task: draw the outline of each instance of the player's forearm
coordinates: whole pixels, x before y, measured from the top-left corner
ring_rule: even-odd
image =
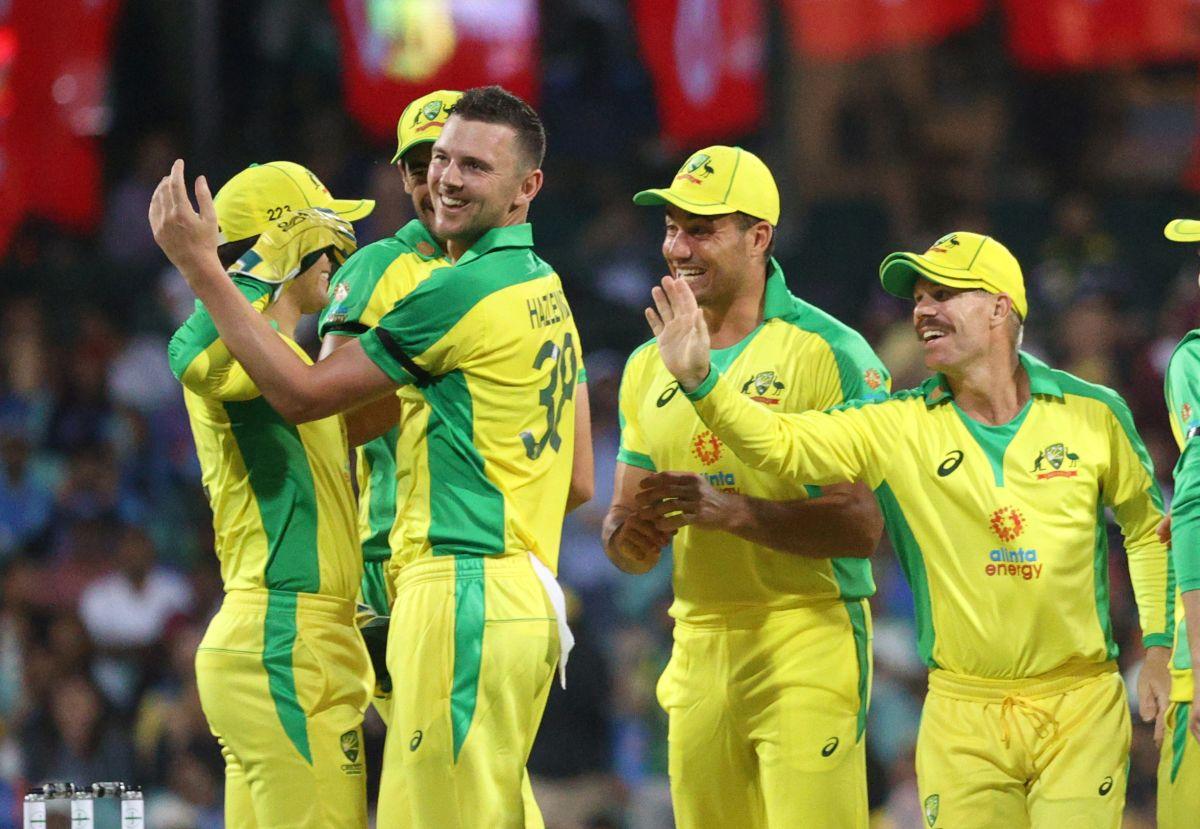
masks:
[[[575,431],[571,479],[566,506],[567,514],[590,500],[594,493],[594,465],[588,388],[586,383],[581,383],[576,386]]]
[[[883,522],[878,508],[866,487],[860,485],[848,490],[840,491],[804,500],[774,501],[739,495],[730,495],[725,530],[751,542],[780,551],[811,558],[846,557],[869,557],[874,551],[882,534]]]
[[[1180,591],[1200,590],[1200,452],[1189,446],[1175,473],[1175,490],[1171,511],[1172,515],[1171,534],[1176,581]]]
[[[818,412],[799,414],[777,414],[739,394],[726,379],[717,377],[715,367],[711,376],[696,392],[687,393],[698,414],[720,440],[745,462],[755,468],[802,483],[819,485],[855,481],[857,464],[848,448],[826,431],[833,425],[826,414]]]
[[[1200,589],[1187,591],[1181,594],[1181,598],[1184,610],[1189,649],[1193,674],[1197,682],[1197,689],[1200,689]]]
[[[1173,619],[1167,618],[1167,607],[1169,599],[1168,568],[1168,548],[1158,538],[1153,529],[1156,520],[1149,529],[1132,538],[1126,536],[1126,548],[1131,584],[1138,610],[1145,646],[1171,646],[1173,638]]]
[[[211,260],[197,266],[197,273],[189,274],[189,281],[212,318],[223,342],[254,381],[262,395],[281,416],[295,424],[312,418],[308,367],[276,333],[266,318],[254,309],[221,268],[214,254]]]

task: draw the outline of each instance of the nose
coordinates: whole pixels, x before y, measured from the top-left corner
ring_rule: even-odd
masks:
[[[439,186],[445,189],[456,189],[462,186],[462,180],[461,171],[457,163],[451,160],[446,162],[441,170],[439,178]]]
[[[664,257],[668,262],[677,261],[685,261],[690,258],[691,254],[689,245],[686,238],[686,234],[682,232],[676,232],[673,234],[668,234],[664,239],[662,251]]]

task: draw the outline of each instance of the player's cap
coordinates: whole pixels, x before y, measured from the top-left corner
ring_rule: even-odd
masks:
[[[301,165],[284,160],[250,166],[230,179],[215,195],[214,203],[219,225],[218,244],[239,241],[262,233],[270,223],[288,211],[314,207],[325,208],[351,222],[369,215],[375,207],[375,200],[363,199],[353,200],[335,199],[315,174]]]
[[[949,287],[965,289],[981,289],[992,293],[1009,295],[1017,312],[1023,320],[1027,313],[1027,301],[1022,272],[1017,260],[1005,246],[991,237],[965,231],[948,234],[939,239],[923,254],[900,252],[889,254],[880,265],[880,278],[886,292],[911,300],[915,281],[921,277]]]
[[[1175,219],[1166,225],[1164,232],[1165,237],[1173,241],[1182,242],[1200,242],[1200,220],[1190,219]]]
[[[462,96],[462,92],[449,90],[439,90],[416,99],[406,106],[397,122],[397,150],[391,161],[394,165],[413,147],[425,143],[432,143],[440,135],[450,111]]]
[[[693,154],[678,171],[669,188],[641,190],[632,198],[635,204],[647,206],[669,203],[689,212],[701,215],[716,215],[739,212],[777,225],[780,212],[780,197],[774,178],[768,168],[756,155],[738,147],[717,145],[705,148]]]

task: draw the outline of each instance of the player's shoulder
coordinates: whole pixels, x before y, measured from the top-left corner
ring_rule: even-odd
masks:
[[[1022,360],[1030,377],[1031,391],[1035,394],[1048,394],[1061,397],[1068,402],[1073,398],[1100,404],[1106,409],[1130,432],[1133,428],[1132,414],[1128,404],[1118,392],[1110,387],[1081,378],[1067,371],[1052,367],[1030,355],[1022,353]]]
[[[1168,377],[1171,372],[1183,369],[1191,369],[1200,368],[1200,329],[1193,329],[1182,338],[1173,351],[1168,364]]]
[[[661,362],[657,348],[657,338],[651,338],[636,347],[630,354],[626,361],[624,373],[628,374],[632,371],[642,371],[655,360]]]
[[[824,343],[834,355],[860,361],[878,362],[876,355],[866,340],[859,332],[830,313],[794,295],[789,295],[788,311],[775,318],[779,323],[790,327],[813,341]]]

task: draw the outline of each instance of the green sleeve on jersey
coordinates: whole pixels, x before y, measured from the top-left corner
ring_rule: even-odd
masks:
[[[486,333],[478,327],[458,325],[467,314],[490,295],[511,286],[553,274],[553,269],[524,249],[498,251],[475,259],[466,265],[439,269],[397,303],[362,339],[364,351],[397,384],[415,383],[422,386],[435,377],[449,372],[471,355]]]
[[[209,396],[218,395],[237,362],[219,340],[219,335],[216,325],[202,303],[197,300],[195,311],[173,335],[168,345],[168,361],[173,374],[188,388],[198,394]],[[264,311],[271,301],[273,287],[250,277],[236,276],[232,281],[257,311]]]
[[[360,319],[367,307],[381,278],[395,259],[404,252],[394,238],[382,240],[362,248],[354,254],[338,269],[329,285],[329,302],[320,314],[318,322],[318,335],[322,338],[329,334],[357,337],[369,329]]]
[[[1172,505],[1172,555],[1180,592],[1200,590],[1200,450],[1194,441],[1189,441],[1175,468],[1174,474],[1176,483]]]
[[[633,375],[641,370],[641,361],[634,367],[635,358],[656,341],[652,340],[636,348],[628,359],[620,381],[618,407],[619,437],[618,462],[644,469],[652,472],[657,471],[654,463],[649,454],[649,448],[642,434],[637,416],[637,408],[641,391],[637,386],[637,380]]]
[[[579,369],[576,384],[583,384],[587,382],[587,375],[586,368],[581,365]]]
[[[1175,488],[1171,506],[1172,524],[1172,555],[1180,592],[1200,589],[1200,449],[1196,445],[1200,440],[1200,339],[1188,336],[1172,357],[1167,372],[1166,395],[1170,418],[1181,447],[1181,454],[1174,470]]]

